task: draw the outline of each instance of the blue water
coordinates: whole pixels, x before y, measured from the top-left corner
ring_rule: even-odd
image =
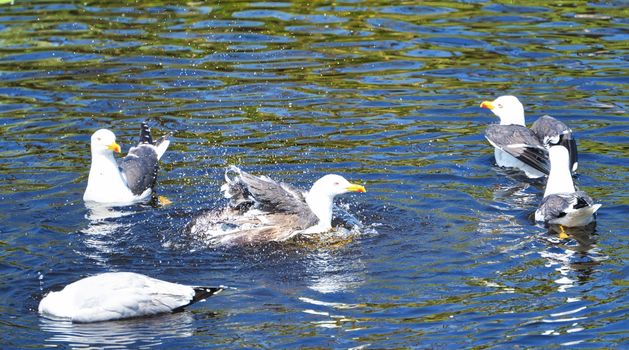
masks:
[[[272,348],[627,348],[627,250],[629,205],[628,33],[629,13],[624,2],[531,1],[524,6],[481,0],[395,3],[353,0],[330,2],[136,2],[123,6],[105,0],[82,3],[18,1],[0,6],[0,348]],[[292,242],[219,248],[185,233],[184,226],[199,211],[224,205],[219,192],[224,168],[230,164],[306,188],[321,175],[333,172],[366,186],[368,193],[341,196],[337,202],[365,225],[362,233],[342,242]],[[530,218],[542,197],[543,185],[493,165],[493,150],[483,138],[484,126],[497,120],[478,103],[504,94],[515,94],[524,102],[529,123],[542,114],[554,115],[572,127],[578,140],[580,164],[576,183],[602,205],[595,231],[562,240]],[[226,291],[181,313],[150,318],[82,325],[40,319],[36,307],[45,293],[83,277],[106,271],[133,271],[178,283],[229,286]],[[89,136],[103,126],[115,131],[125,151],[137,141],[139,122],[149,119],[156,136],[173,131],[173,142],[160,168],[158,192],[174,202],[167,206],[132,205],[103,215],[87,209],[82,201],[89,165]]]

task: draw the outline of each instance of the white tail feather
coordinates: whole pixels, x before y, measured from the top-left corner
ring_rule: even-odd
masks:
[[[162,159],[161,158],[166,151],[168,147],[170,144],[170,140],[165,139],[156,146],[155,147],[158,159]]]
[[[601,204],[595,204],[591,206],[592,210],[592,214],[596,213],[598,209],[603,205]]]

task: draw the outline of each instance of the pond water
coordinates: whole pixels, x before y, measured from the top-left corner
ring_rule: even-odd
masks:
[[[629,14],[623,1],[589,2],[568,0],[550,6],[547,1],[528,1],[526,6],[479,0],[391,3],[386,1],[192,2],[136,1],[123,6],[109,2],[18,1],[0,6],[0,348],[144,348],[466,348],[541,347],[620,348],[629,346],[627,277],[629,124],[627,109]],[[306,188],[321,175],[334,172],[367,187],[367,193],[341,196],[337,202],[365,224],[361,234],[341,244],[301,244],[293,242],[220,248],[185,234],[182,227],[199,211],[225,205],[219,191],[225,167],[231,164]],[[572,126],[581,152],[577,183],[602,205],[595,232],[561,240],[530,218],[542,196],[543,184],[493,166],[493,150],[483,138],[484,127],[497,119],[478,103],[505,94],[518,95],[525,105],[529,123],[542,114],[550,114]],[[223,293],[180,313],[149,318],[81,325],[50,321],[37,316],[37,304],[47,292],[85,276],[107,271],[134,271],[173,282],[230,287]],[[149,119],[155,136],[174,131],[173,143],[161,162],[158,191],[174,203],[166,206],[139,205],[115,209],[105,217],[86,208],[82,200],[90,163],[89,136],[103,126],[115,131],[124,151],[136,142],[140,122]]]

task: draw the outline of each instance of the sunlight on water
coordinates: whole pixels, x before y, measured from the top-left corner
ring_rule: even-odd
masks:
[[[67,3],[45,0],[0,2],[0,242],[1,348],[49,347],[140,348],[354,348],[542,348],[562,346],[621,348],[626,342],[626,254],[628,198],[627,184],[627,11],[624,2],[534,1],[519,4],[496,1],[440,1],[417,4],[354,0],[335,2],[169,2],[149,0],[121,6],[112,2]],[[219,210],[227,205],[219,191],[226,166],[233,164],[307,190],[323,174],[336,173],[368,187],[368,193],[336,199],[335,222],[345,222],[330,234],[280,243],[220,246],[184,230],[190,219],[204,210]],[[567,123],[576,134],[580,158],[576,184],[602,204],[597,224],[561,240],[554,229],[534,223],[533,217],[545,185],[494,165],[493,150],[483,137],[485,126],[498,120],[478,104],[504,94],[516,94],[524,104],[528,124],[547,113]],[[36,308],[43,295],[80,278],[106,271],[133,271],[184,284],[230,286],[223,294],[178,314],[98,324],[71,324],[39,318]],[[107,208],[86,206],[82,200],[89,169],[89,136],[100,127],[114,131],[125,153],[137,140],[138,124],[147,119],[157,136],[173,131],[172,144],[160,163],[157,192],[173,204]]]

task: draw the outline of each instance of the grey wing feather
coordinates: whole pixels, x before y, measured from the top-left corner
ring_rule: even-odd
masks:
[[[559,218],[566,215],[566,210],[572,208],[573,209],[577,209],[593,205],[592,198],[582,191],[577,191],[573,193],[565,193],[553,194],[543,198],[539,208],[540,212],[544,218],[544,221],[548,221],[554,219]]]
[[[139,195],[149,188],[153,188],[156,182],[157,172],[159,167],[157,154],[153,146],[148,144],[141,144],[136,147],[131,148],[128,154],[123,158],[118,160],[118,164],[126,180],[127,185],[134,195]]]
[[[267,177],[258,177],[243,171],[236,167],[231,167],[226,171],[227,189],[232,196],[232,198],[236,198],[236,203],[250,202],[255,204],[260,209],[268,212],[294,214],[306,217],[315,217],[307,204],[304,196],[302,192],[294,187],[287,184],[277,182]]]
[[[538,210],[541,214],[545,222],[558,218],[565,215],[565,210],[569,207],[569,203],[567,199],[561,196],[557,195],[549,195],[543,199]]]
[[[536,120],[531,127],[531,129],[538,137],[540,141],[546,145],[554,139],[553,143],[557,143],[560,135],[563,135],[567,133],[571,133],[570,129],[567,125],[560,121],[548,115],[544,115]]]
[[[548,152],[531,130],[523,126],[517,125],[504,125],[492,124],[486,129],[485,136],[490,143],[496,147],[510,154],[524,163],[545,174],[549,173],[550,167],[548,157]]]
[[[544,115],[535,121],[531,127],[531,129],[537,136],[540,142],[547,148],[552,145],[559,144],[567,148],[570,156],[570,167],[573,172],[578,168],[578,156],[576,140],[573,136],[572,131],[566,124],[548,115]]]

